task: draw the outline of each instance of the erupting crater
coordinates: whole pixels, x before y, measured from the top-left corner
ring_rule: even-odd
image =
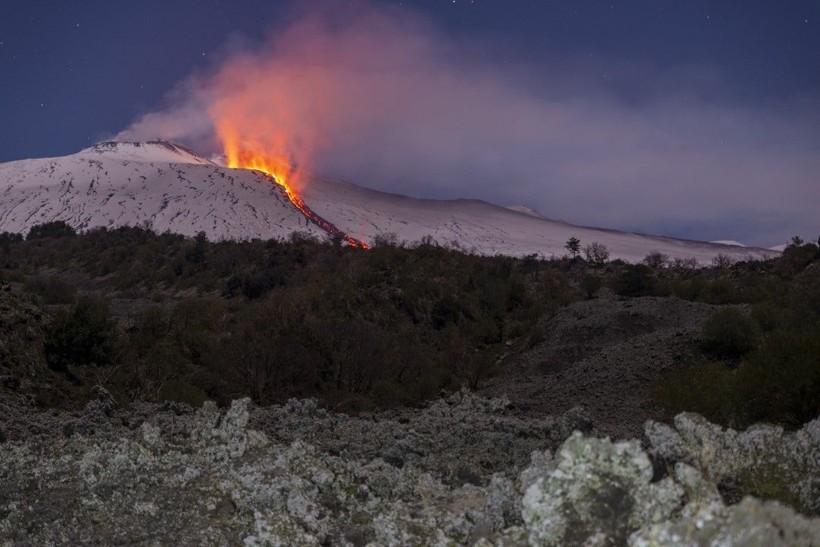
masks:
[[[370,247],[364,242],[352,237],[313,211],[302,199],[292,182],[296,174],[290,163],[282,159],[272,157],[268,155],[245,150],[240,150],[234,147],[225,146],[226,163],[228,167],[252,170],[260,172],[274,183],[282,187],[291,203],[310,221],[326,232],[332,237],[343,239],[348,245],[358,248],[367,249]]]

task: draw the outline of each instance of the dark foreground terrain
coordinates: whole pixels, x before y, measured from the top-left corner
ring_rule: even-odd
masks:
[[[214,243],[136,229],[100,230],[79,236],[60,224],[40,227],[27,237],[0,234],[0,544],[113,544],[386,545],[469,544],[492,545],[820,545],[820,295],[818,246],[797,241],[777,260],[698,267],[652,254],[643,265],[573,259],[551,261],[473,256],[426,241],[404,247],[389,238],[369,252],[297,238],[289,242]]]
[[[509,412],[509,401],[476,397],[465,392],[432,402],[425,409],[354,417],[322,411],[313,401],[295,401],[261,409],[241,399],[222,412],[210,402],[196,411],[183,404],[138,404],[119,410],[108,392],[97,388],[94,399],[79,413],[34,413],[4,404],[3,413],[15,413],[15,424],[29,427],[28,440],[0,444],[0,539],[6,545],[80,544],[271,545],[707,545],[817,545],[820,540],[820,519],[804,516],[818,512],[820,420],[790,434],[774,426],[757,426],[741,433],[722,429],[693,414],[677,415],[673,426],[647,421],[643,440],[613,442],[571,430],[583,425],[575,414],[539,420],[517,418]],[[779,502],[735,496],[739,488],[786,496],[804,515]]]

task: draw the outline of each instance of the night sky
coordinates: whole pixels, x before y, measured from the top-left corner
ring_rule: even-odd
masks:
[[[524,203],[549,216],[573,222],[700,239],[733,239],[764,246],[774,245],[797,233],[816,240],[820,227],[816,213],[820,200],[820,3],[815,0],[658,0],[602,1],[438,0],[396,1],[334,2],[332,17],[354,28],[363,10],[387,10],[385,28],[354,47],[378,49],[395,35],[419,34],[421,82],[407,84],[407,117],[388,108],[382,127],[372,118],[358,126],[349,119],[326,122],[329,139],[312,159],[321,174],[348,178],[371,187],[424,197],[477,197],[501,204]],[[240,51],[261,56],[282,45],[275,37],[298,37],[292,22],[310,12],[321,12],[329,4],[265,0],[77,1],[2,0],[0,10],[0,161],[68,154],[115,135],[152,112],[167,113],[187,102],[185,78],[210,72]],[[406,51],[387,53],[376,62],[416,68]],[[172,137],[203,147],[203,136],[180,131]],[[431,116],[430,123],[418,122],[418,112],[427,108],[455,114]],[[384,138],[410,125],[418,137]],[[403,18],[416,22],[409,30],[401,25]]]

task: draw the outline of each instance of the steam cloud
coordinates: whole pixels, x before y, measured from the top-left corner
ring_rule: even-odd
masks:
[[[704,98],[702,94],[721,90],[705,70],[660,71],[611,60],[597,65],[616,85],[588,76],[595,71],[541,66],[506,69],[445,36],[422,18],[362,3],[351,13],[303,13],[256,50],[232,54],[208,75],[188,78],[172,93],[168,109],[147,114],[117,136],[121,139],[165,138],[214,152],[219,148],[215,130],[228,121],[243,137],[272,148],[315,173],[352,180],[374,188],[423,197],[480,198],[502,204],[523,203],[551,217],[579,223],[705,239],[730,238],[767,246],[783,242],[796,233],[816,238],[816,206],[820,201],[820,130],[807,105],[767,111]],[[628,93],[624,93],[623,82],[633,82]]]

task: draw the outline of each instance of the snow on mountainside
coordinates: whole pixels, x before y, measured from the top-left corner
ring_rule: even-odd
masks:
[[[222,168],[182,147],[159,141],[142,143],[102,143],[70,156],[17,161],[0,164],[0,230],[25,233],[35,224],[61,219],[78,229],[150,224],[158,232],[169,231],[190,236],[204,230],[211,239],[285,238],[295,231],[305,231],[321,237],[325,233],[309,222],[294,208],[281,188],[256,172]]]
[[[518,212],[530,215],[539,218],[546,218],[535,210],[526,206],[522,205],[511,205],[506,207],[507,209]]]
[[[454,242],[467,250],[483,254],[562,256],[567,254],[564,245],[570,237],[579,237],[582,246],[597,241],[607,246],[611,252],[610,258],[619,258],[632,262],[639,262],[650,252],[659,251],[673,258],[694,258],[704,264],[710,263],[712,258],[722,253],[736,259],[773,257],[779,254],[770,250],[722,245],[578,226],[475,200],[423,200],[366,189],[347,182],[316,179],[303,192],[304,198],[316,212],[352,236],[367,241],[379,234],[395,233],[399,240],[416,241],[427,235],[442,244]]]
[[[107,141],[99,143],[90,148],[81,151],[78,155],[93,157],[109,157],[122,160],[144,162],[189,163],[203,165],[217,165],[212,162],[200,156],[184,146],[164,141],[128,142]]]
[[[286,238],[297,230],[324,237],[326,233],[310,222],[291,204],[283,190],[259,172],[223,168],[183,147],[162,141],[137,143],[106,142],[66,157],[16,161],[0,164],[0,231],[27,232],[33,225],[60,219],[79,229],[149,224],[156,230],[192,235],[203,230],[210,239]],[[400,241],[415,242],[428,235],[443,245],[455,243],[466,250],[483,254],[564,256],[567,238],[578,237],[584,245],[598,240],[610,249],[611,257],[640,262],[651,251],[660,251],[672,257],[693,258],[704,264],[720,253],[739,259],[777,256],[775,251],[665,238],[583,227],[546,219],[529,209],[518,206],[507,208],[476,200],[424,200],[375,191],[342,181],[315,179],[301,192],[308,206],[350,236],[370,242],[379,234],[395,233]]]

